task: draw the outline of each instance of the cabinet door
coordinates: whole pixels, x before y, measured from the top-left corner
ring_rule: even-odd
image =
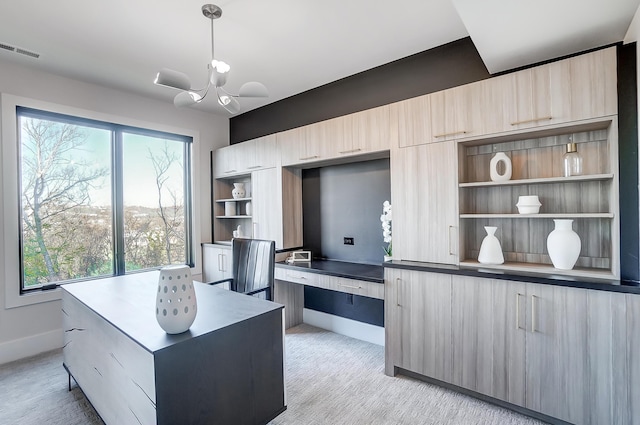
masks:
[[[306,141],[304,127],[301,127],[279,133],[277,133],[276,138],[281,160],[282,166],[298,164],[300,161],[299,159],[302,155]]]
[[[389,106],[384,106],[375,108],[352,114],[343,117],[344,121],[344,134],[342,148],[337,152],[340,157],[359,154],[383,151],[390,149],[390,110]]]
[[[441,142],[394,150],[391,157],[391,186],[392,204],[398,206],[394,211],[392,227],[393,237],[393,259],[440,263],[457,264],[457,162],[455,142]]]
[[[453,368],[452,383],[517,405],[524,405],[525,397],[525,309],[526,303],[525,284],[500,280],[493,280],[459,276],[452,276],[452,330]]]
[[[387,273],[385,299],[385,328],[388,334],[387,361],[386,372],[391,375],[395,366],[443,381],[450,381],[451,377],[451,275],[428,273],[405,270],[394,270]]]
[[[234,145],[242,149],[238,159],[241,160],[241,168],[246,171],[250,172],[257,169],[270,168],[276,166],[276,159],[278,152],[276,141],[276,134],[270,135],[251,140]]]
[[[391,113],[397,121],[398,143],[398,147],[402,148],[435,142],[432,135],[431,122],[431,107],[429,94],[417,97],[396,103],[391,106]]]
[[[206,282],[212,282],[225,279],[231,277],[231,263],[232,259],[230,247],[225,247],[210,245],[203,245],[203,280]]]
[[[213,173],[215,177],[227,177],[235,175],[241,171],[239,168],[236,160],[237,156],[237,147],[233,146],[229,146],[221,148],[214,151],[214,171]]]
[[[282,210],[282,191],[278,176],[279,172],[279,168],[272,168],[252,172],[252,215],[253,219],[251,233],[253,238],[259,239],[272,240],[276,241],[276,248],[280,249],[283,247]]]
[[[622,368],[615,376],[620,380],[617,382],[628,382],[629,394],[628,400],[640,401],[640,361],[637,361],[637,357],[640,352],[640,295],[632,294],[626,294],[626,303],[627,323],[626,330],[627,334],[626,341],[626,350],[628,370]],[[626,410],[630,419],[628,422],[634,425],[640,424],[640,403],[634,402],[630,402]],[[618,341],[614,346],[618,351],[623,346],[622,341]],[[623,420],[618,423],[625,423]]]
[[[529,284],[527,295],[529,302],[527,324],[529,331],[527,335],[526,368],[527,396],[526,407],[572,423],[582,424],[629,423],[628,408],[626,361],[624,346],[626,345],[625,330],[626,319],[624,294],[548,285]]]
[[[472,115],[473,110],[472,99],[477,99],[476,91],[479,86],[475,85],[465,85],[434,93],[429,95],[430,103],[432,139],[435,141],[442,141],[458,139],[476,134],[478,130],[472,128],[475,120]]]

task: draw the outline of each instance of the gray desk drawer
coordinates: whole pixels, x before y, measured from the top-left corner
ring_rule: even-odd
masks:
[[[347,293],[380,299],[384,299],[384,285],[377,283],[353,279],[339,277],[276,267],[275,272],[275,279],[285,281]]]

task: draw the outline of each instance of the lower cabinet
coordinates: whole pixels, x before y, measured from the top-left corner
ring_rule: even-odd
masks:
[[[218,245],[212,244],[203,244],[203,282],[212,282],[230,278],[232,274],[231,265],[232,267],[232,253],[231,246]]]
[[[385,347],[386,353],[385,372],[389,375],[394,375],[397,367],[445,381],[450,381],[452,369],[451,342],[451,276],[445,274],[427,273],[396,269],[385,269]]]
[[[635,295],[560,286],[487,279],[393,269],[386,269],[385,328],[387,332],[386,373],[393,375],[396,366],[575,424],[640,424],[638,409],[631,401],[640,396],[640,369],[633,360],[640,349],[640,339],[637,334],[640,327],[640,296]]]

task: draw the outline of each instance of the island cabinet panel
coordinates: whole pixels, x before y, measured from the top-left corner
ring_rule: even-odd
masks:
[[[457,158],[455,141],[434,143],[394,150],[391,160],[391,192],[393,205],[402,206],[394,209],[393,226],[393,259],[406,260],[426,262],[458,264],[457,247],[458,234],[457,229]]]
[[[231,277],[232,273],[231,265],[232,259],[231,245],[203,244],[202,251],[203,249],[203,265],[203,282],[213,282],[225,279]]]
[[[385,274],[385,326],[387,338],[385,342],[386,358],[385,372],[389,375],[393,376],[397,367],[444,381],[451,381],[452,366],[451,343],[451,276],[444,274],[424,273],[406,270],[394,270],[386,269]]]

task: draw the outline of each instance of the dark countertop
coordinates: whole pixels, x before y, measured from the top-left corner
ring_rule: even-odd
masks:
[[[280,262],[276,263],[276,267],[284,268],[339,277],[354,279],[384,284],[384,269],[381,265],[377,265],[347,262],[334,260],[329,260],[315,259],[310,262],[298,262],[292,263]]]
[[[155,305],[159,271],[152,271],[96,280],[66,284],[60,287],[121,331],[149,352],[153,353],[169,346],[240,323],[248,319],[283,307],[282,305],[226,290],[194,281],[198,310],[195,320],[189,330],[181,334],[169,335],[159,325],[155,316]]]
[[[535,283],[564,286],[589,289],[636,294],[640,294],[640,284],[636,282],[631,282],[616,280],[594,279],[559,275],[521,272],[513,273],[491,269],[468,267],[461,267],[452,265],[406,261],[398,261],[394,260],[383,264],[383,268],[395,268],[413,270],[427,272],[477,277],[489,279],[496,279]]]

